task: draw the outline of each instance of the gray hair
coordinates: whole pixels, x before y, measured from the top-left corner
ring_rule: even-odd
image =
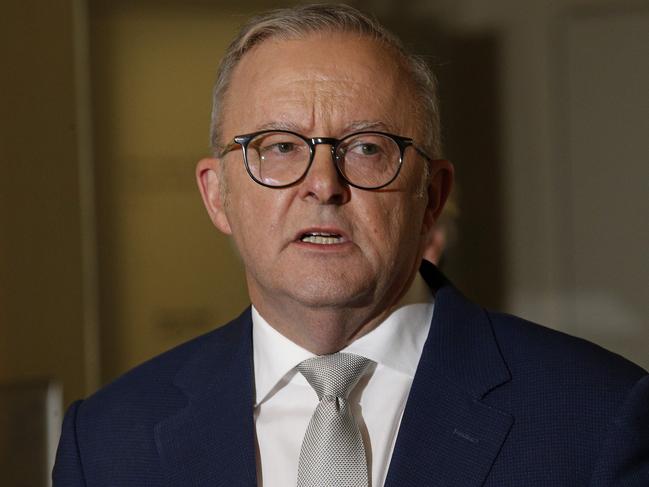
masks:
[[[213,91],[213,105],[211,119],[211,141],[213,150],[217,152],[222,146],[219,142],[222,121],[221,117],[224,100],[234,69],[245,54],[254,47],[271,38],[290,39],[298,39],[317,32],[333,32],[350,33],[370,38],[392,49],[407,71],[413,84],[415,96],[415,115],[422,123],[421,131],[423,140],[418,141],[433,158],[441,157],[441,133],[436,79],[430,68],[423,59],[408,52],[400,40],[374,19],[349,6],[341,4],[316,4],[275,10],[253,17],[241,29],[236,38],[232,41],[218,67],[217,76]]]

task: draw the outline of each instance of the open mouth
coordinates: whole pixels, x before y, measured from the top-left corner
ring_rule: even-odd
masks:
[[[327,245],[338,244],[343,242],[343,236],[334,233],[318,232],[306,232],[300,237],[300,241],[302,242],[321,245]]]

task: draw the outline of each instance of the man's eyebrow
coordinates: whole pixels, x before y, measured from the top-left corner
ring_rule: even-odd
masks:
[[[257,131],[266,130],[286,130],[299,133],[300,127],[296,123],[288,121],[272,121],[259,125],[256,129]]]
[[[382,121],[374,120],[358,120],[350,123],[345,126],[339,135],[340,137],[350,133],[362,131],[383,131],[388,132],[392,129],[391,125]],[[290,121],[279,121],[277,120],[264,123],[256,127],[255,131],[268,130],[286,130],[299,133],[302,133],[303,129],[300,125]],[[315,134],[315,136],[331,136],[335,134]]]
[[[345,129],[346,133],[352,132],[370,130],[386,131],[390,131],[390,126],[383,121],[363,120],[358,120],[360,121],[355,121],[347,125]]]

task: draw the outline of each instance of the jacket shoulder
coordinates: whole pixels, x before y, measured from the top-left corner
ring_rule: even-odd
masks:
[[[505,313],[486,311],[491,322],[500,345],[512,351],[523,348],[529,353],[537,355],[548,355],[551,359],[560,363],[589,366],[608,370],[617,371],[623,375],[628,374],[636,380],[640,377],[647,374],[645,370],[627,359],[596,344],[584,339]]]
[[[164,481],[155,431],[161,422],[180,413],[192,401],[191,390],[186,390],[186,377],[191,377],[199,389],[207,389],[207,384],[231,358],[233,349],[244,350],[246,343],[240,339],[250,330],[250,314],[247,309],[241,316],[224,326],[178,346],[136,367],[84,400],[73,403],[66,414],[59,447],[54,478],[57,484],[74,485],[162,485]]]
[[[164,417],[167,412],[182,407],[186,400],[185,396],[174,383],[179,372],[196,357],[212,352],[218,354],[219,349],[226,347],[240,335],[250,314],[247,309],[236,319],[214,330],[192,339],[148,360],[125,373],[90,396],[79,405],[78,420],[82,421],[86,418],[93,418],[93,422],[100,417],[129,412],[129,417],[137,422],[147,417],[147,422],[156,422],[158,417]]]
[[[581,383],[585,384],[596,383],[598,390],[613,390],[627,391],[648,373],[644,369],[623,357],[589,341],[507,314],[487,311],[487,315],[490,321],[503,357],[512,371],[512,375],[521,374],[535,374],[548,380],[552,379],[563,380],[566,386],[573,382],[576,387]]]

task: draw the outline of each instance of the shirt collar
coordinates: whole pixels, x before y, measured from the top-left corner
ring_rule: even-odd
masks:
[[[410,377],[414,377],[421,353],[430,328],[434,305],[433,294],[418,273],[409,290],[396,306],[394,310],[381,324],[340,351],[361,355],[381,365],[393,369]],[[253,334],[253,351],[255,378],[256,406],[289,381],[295,374],[294,367],[304,360],[311,358],[314,354],[291,341],[272,327],[252,306]]]
[[[252,305],[253,337],[253,351],[255,382],[255,407],[262,402],[279,386],[280,387],[292,377],[288,374],[301,362],[314,356],[314,354],[294,343],[271,326],[258,312]]]

